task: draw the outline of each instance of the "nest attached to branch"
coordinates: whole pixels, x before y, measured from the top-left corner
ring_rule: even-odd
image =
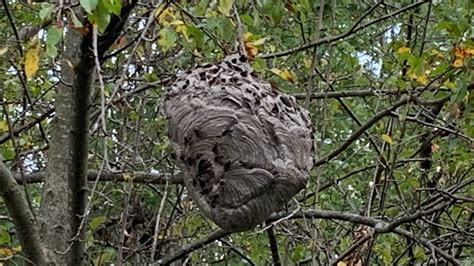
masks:
[[[164,96],[163,111],[168,121],[168,133],[182,166],[186,187],[193,199],[204,213],[222,229],[234,231],[241,231],[250,229],[267,219],[272,213],[279,210],[297,193],[305,187],[308,174],[312,166],[312,129],[308,112],[297,104],[294,98],[279,91],[263,80],[257,77],[244,56],[231,55],[216,63],[205,65],[178,75],[177,79]]]

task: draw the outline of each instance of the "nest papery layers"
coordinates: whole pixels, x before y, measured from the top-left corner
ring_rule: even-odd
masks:
[[[219,62],[202,66],[181,74],[164,96],[163,111],[168,121],[168,133],[182,166],[186,188],[203,213],[222,228],[227,230],[240,231],[252,228],[263,221],[274,212],[279,210],[297,193],[305,187],[308,174],[312,166],[312,130],[308,112],[297,104],[294,98],[282,93],[268,83],[257,77],[244,56],[232,55]]]

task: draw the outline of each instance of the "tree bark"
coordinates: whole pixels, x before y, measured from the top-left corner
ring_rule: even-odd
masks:
[[[56,113],[51,132],[51,142],[48,157],[47,175],[46,175],[43,190],[39,223],[42,238],[47,247],[45,254],[49,262],[60,265],[83,265],[84,247],[84,238],[85,226],[81,226],[81,221],[85,210],[87,169],[86,170],[88,139],[88,111],[93,72],[93,64],[92,45],[90,33],[85,36],[74,30],[68,30],[64,42],[65,47],[61,67],[61,77],[62,81],[56,88],[56,98],[55,103]]]
[[[11,173],[3,163],[0,155],[0,195],[4,200],[6,206],[15,225],[15,228],[18,233],[18,238],[27,259],[27,264],[31,264],[44,265],[45,263],[42,247],[36,224],[35,218],[31,212],[22,189],[15,180]]]
[[[66,30],[61,66],[61,82],[56,88],[55,111],[56,109],[55,119],[52,123],[51,142],[48,158],[48,163],[43,190],[39,221],[41,236],[46,247],[44,252],[48,262],[57,265],[80,265],[84,264],[85,247],[84,240],[86,225],[83,221],[86,209],[88,137],[90,96],[94,70],[94,59],[92,37],[92,29],[90,23],[83,21],[89,29],[87,35],[72,28]],[[119,35],[137,1],[122,1],[122,8],[120,16],[112,16],[109,24],[105,31],[98,40],[99,58],[103,55]],[[76,14],[82,17],[80,7],[77,7]]]

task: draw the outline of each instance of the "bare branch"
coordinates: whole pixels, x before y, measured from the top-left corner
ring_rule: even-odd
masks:
[[[39,265],[44,265],[46,264],[42,249],[42,246],[37,228],[36,222],[21,188],[15,180],[15,179],[2,161],[0,161],[0,194],[3,198],[6,206],[13,220],[16,229],[18,233],[19,240],[28,260]]]
[[[135,172],[101,172],[93,170],[89,170],[87,174],[87,180],[93,182],[99,175],[99,181],[110,182],[125,182],[132,178],[134,183],[159,184],[164,184],[168,181],[172,184],[183,184],[182,175],[178,174],[170,175],[157,174],[139,171]],[[25,175],[25,179],[24,179],[26,183],[39,183],[44,182],[46,174],[45,172],[37,172],[31,174]],[[20,175],[15,175],[16,182],[23,181]]]
[[[13,133],[13,136],[17,137],[21,133],[30,129],[44,120],[52,116],[55,110],[55,108],[51,108],[40,116],[36,118],[32,121],[29,123],[24,125],[19,128],[15,129]],[[10,139],[12,135],[7,132],[1,136],[0,137],[0,144],[4,143]]]
[[[278,250],[278,242],[276,238],[274,230],[274,226],[272,226],[267,229],[267,230],[269,241],[270,248],[272,257],[273,265],[281,265],[281,262]]]
[[[375,115],[368,121],[363,125],[356,130],[347,140],[338,147],[314,163],[314,166],[318,166],[328,162],[328,161],[332,159],[341,153],[368,129],[377,122],[384,117],[390,114],[394,110],[403,105],[408,103],[411,99],[408,97],[404,97],[392,106],[380,112]]]
[[[213,242],[218,239],[228,235],[232,232],[221,230],[222,229],[217,229],[208,235],[204,238],[195,242],[185,246],[166,258],[160,260],[154,265],[168,265],[172,263],[173,262],[185,257],[188,254]]]
[[[432,244],[429,240],[419,237],[408,231],[394,227],[402,224],[397,220],[387,225],[386,223],[378,219],[362,216],[356,214],[333,211],[313,210],[306,210],[308,211],[299,212],[290,217],[289,219],[305,218],[328,219],[332,219],[346,221],[369,226],[374,228],[376,233],[384,234],[385,233],[395,233],[409,238],[421,243],[426,247],[435,251],[448,261],[456,265],[460,265],[460,262],[441,249]],[[434,210],[425,211],[422,216],[417,213],[406,218],[400,218],[406,223],[417,219],[432,212],[437,210],[437,208]],[[280,214],[274,215],[267,220],[267,222],[271,222],[288,215],[287,213],[282,213]]]
[[[297,52],[322,44],[329,43],[341,40],[357,32],[377,23],[395,16],[417,7],[425,3],[430,2],[425,0],[426,1],[421,1],[407,6],[396,11],[386,15],[373,20],[357,27],[352,27],[347,31],[339,35],[334,36],[318,40],[308,44],[303,45],[299,47],[289,49],[284,51],[273,53],[261,55],[260,57],[265,59],[269,58],[280,57],[288,55]]]

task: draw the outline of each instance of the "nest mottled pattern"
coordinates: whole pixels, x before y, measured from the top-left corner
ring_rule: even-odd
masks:
[[[286,203],[305,186],[308,174],[312,166],[312,136],[311,124],[308,112],[297,104],[294,98],[284,94],[256,76],[244,56],[232,55],[219,62],[199,67],[180,75],[164,97],[163,110],[168,122],[168,135],[173,143],[185,176],[185,184],[192,198],[207,216],[223,229],[238,231],[250,229],[262,222]]]

